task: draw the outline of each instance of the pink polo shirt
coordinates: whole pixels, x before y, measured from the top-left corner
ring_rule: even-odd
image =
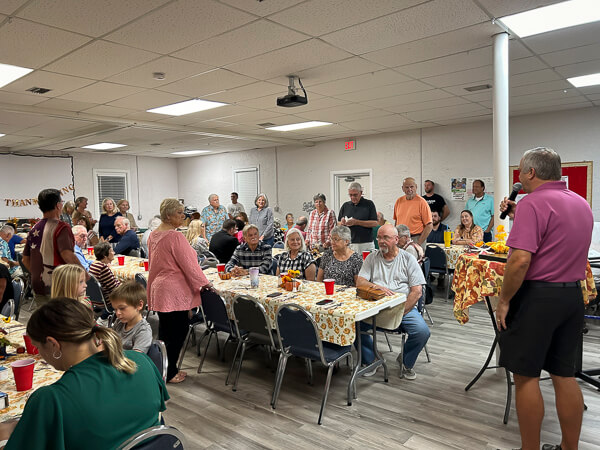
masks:
[[[513,249],[520,249],[532,253],[531,263],[524,280],[532,280],[554,282],[571,282],[585,279],[588,250],[590,245],[593,225],[593,214],[587,201],[579,195],[567,189],[565,181],[551,181],[540,186],[517,203],[514,223],[508,238],[507,245]]]

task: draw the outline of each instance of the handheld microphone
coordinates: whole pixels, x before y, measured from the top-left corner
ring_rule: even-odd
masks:
[[[522,184],[518,182],[513,185],[513,188],[508,199],[511,201],[515,200],[519,192],[522,188]],[[511,207],[508,208],[500,214],[500,220],[505,219],[510,211]]]

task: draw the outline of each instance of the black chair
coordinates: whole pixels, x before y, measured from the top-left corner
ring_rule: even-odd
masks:
[[[163,341],[159,340],[153,340],[147,354],[154,363],[158,369],[164,381],[166,382],[168,363],[166,347]]]
[[[200,308],[194,308],[194,313],[190,320],[187,334],[179,356],[177,365],[178,369],[181,369],[181,366],[190,341],[192,341],[192,345],[194,345],[195,339],[195,327],[205,322]],[[198,345],[201,343],[202,339],[208,335],[208,331],[205,331]]]
[[[271,404],[275,410],[288,358],[292,355],[311,360],[320,362],[328,369],[324,393],[322,399],[318,422],[321,425],[332,376],[334,365],[345,358],[349,358],[351,367],[353,367],[352,346],[341,346],[329,343],[323,343],[320,337],[317,325],[311,314],[298,304],[287,304],[280,307],[277,314],[276,322],[281,352],[277,369],[275,386]],[[350,382],[348,386],[347,399],[348,405],[352,404],[353,387]]]
[[[163,450],[167,449],[182,450],[186,447],[185,435],[177,429],[171,426],[160,425],[146,429],[136,434],[118,447],[118,450]]]
[[[429,258],[430,262],[430,273],[436,273],[445,275],[446,291],[446,300],[450,299],[449,298],[449,291],[451,284],[450,277],[454,274],[454,269],[448,269],[447,264],[447,258],[444,249],[437,245],[433,244],[428,244],[425,251],[425,256]]]
[[[225,302],[217,293],[211,290],[207,290],[202,293],[202,303],[200,307],[207,326],[208,338],[206,346],[202,354],[197,373],[201,372],[206,355],[212,336],[215,335],[217,348],[218,357],[221,353],[219,345],[218,336],[218,332],[224,332],[228,334],[227,339],[223,347],[222,354],[222,359],[224,360],[225,349],[228,343],[235,335],[234,327],[227,314]],[[198,343],[198,351],[200,348],[201,340]]]
[[[145,276],[141,273],[136,273],[134,278],[136,282],[140,284],[145,288],[147,288],[147,281]]]
[[[425,278],[426,283],[424,287],[423,295],[419,301],[418,308],[421,315],[426,314],[429,321],[433,325],[434,323],[426,307],[433,302],[433,293],[431,288],[428,283],[431,263],[429,257],[424,257],[421,263],[421,267]]]
[[[23,280],[19,278],[12,279],[13,293],[13,298],[9,299],[0,312],[3,316],[18,320],[18,317],[22,300],[24,293],[24,285]]]
[[[226,381],[227,386],[237,360],[238,366],[232,390],[236,391],[247,344],[256,344],[264,346],[267,353],[267,358],[270,359],[272,349],[278,350],[278,340],[270,320],[264,306],[256,299],[246,295],[239,295],[234,298],[232,306],[235,326],[238,342],[234,358],[231,365]]]
[[[86,296],[91,300],[92,306],[96,312],[102,312],[105,310],[109,312],[109,321],[110,323],[113,315],[112,309],[107,302],[103,294],[101,286],[97,279],[93,276],[91,274],[89,280],[87,281]]]

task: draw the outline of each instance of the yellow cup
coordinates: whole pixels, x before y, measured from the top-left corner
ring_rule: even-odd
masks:
[[[453,232],[449,231],[444,231],[444,244],[446,248],[449,248],[451,245],[451,241],[453,237]]]

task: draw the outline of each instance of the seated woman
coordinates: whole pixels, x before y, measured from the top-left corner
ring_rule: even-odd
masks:
[[[249,223],[248,215],[244,212],[240,212],[235,218],[238,231],[237,230],[236,236],[238,240],[240,243],[244,243],[243,230],[245,226]]]
[[[312,255],[306,249],[304,239],[298,229],[293,228],[288,231],[285,241],[284,248],[284,252],[273,258],[278,262],[277,275],[292,270],[301,272],[299,278],[304,278],[311,281],[315,281],[316,265]]]
[[[88,307],[92,307],[91,303],[86,296],[87,282],[86,284],[87,275],[85,271],[81,266],[73,264],[65,264],[54,269],[52,275],[51,298],[55,298],[64,297],[77,300]]]
[[[239,245],[235,250],[230,260],[226,265],[226,272],[230,272],[235,276],[241,276],[249,274],[248,269],[252,267],[259,267],[260,273],[267,274],[270,272],[272,264],[272,252],[271,247],[259,239],[259,230],[257,226],[252,224],[245,225],[243,232],[244,234],[245,243]]]
[[[332,229],[330,235],[331,249],[326,251],[322,256],[317,276],[317,281],[321,282],[325,279],[334,279],[336,284],[348,286],[356,286],[357,277],[363,264],[362,256],[353,251],[349,246],[351,241],[351,233],[349,228],[339,224]]]
[[[461,213],[461,223],[454,232],[454,236],[452,240],[452,244],[465,245],[472,245],[483,240],[483,232],[482,228],[474,224],[472,211],[468,210],[463,210]]]
[[[94,276],[100,284],[101,286],[104,298],[108,299],[113,290],[120,285],[120,281],[114,275],[109,266],[114,258],[114,252],[111,246],[108,242],[99,242],[94,248],[94,253],[96,260],[89,266],[89,274]]]
[[[31,393],[20,420],[1,424],[0,439],[8,439],[5,449],[77,448],[96,449],[116,448],[133,435],[147,428],[159,425],[159,412],[164,411],[169,396],[159,371],[147,355],[134,351],[123,351],[120,339],[114,331],[96,324],[92,312],[82,304],[67,298],[57,298],[39,307],[32,315],[27,324],[27,333],[45,361],[58,370],[65,372],[57,382],[47,386],[43,386]],[[102,426],[98,426],[98,421],[91,418],[101,418]]]
[[[186,238],[199,257],[209,250],[209,244],[206,238],[204,225],[201,220],[195,219],[190,222],[188,226],[188,230],[186,234]]]

